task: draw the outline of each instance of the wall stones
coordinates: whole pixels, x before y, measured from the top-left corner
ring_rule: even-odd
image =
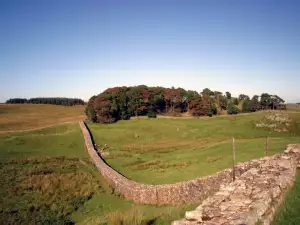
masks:
[[[184,220],[174,221],[171,225],[191,225],[195,224],[212,225],[238,225],[242,224],[249,225],[263,224],[266,225],[270,224],[274,217],[276,211],[283,199],[285,194],[293,184],[295,177],[300,154],[300,145],[289,145],[284,154],[254,160],[259,163],[257,167],[253,167],[245,172],[234,182],[221,186],[220,190],[212,196],[204,200],[201,205],[191,212],[186,212]]]
[[[236,165],[236,180],[232,183],[232,169],[226,169],[213,175],[192,180],[173,184],[161,185],[155,185],[141,184],[128,179],[120,174],[105,163],[95,150],[92,141],[90,134],[84,122],[79,122],[84,138],[87,150],[92,160],[102,175],[116,191],[123,195],[124,197],[137,203],[162,205],[165,204],[171,204],[175,205],[180,204],[202,202],[202,204],[193,211],[186,212],[184,220],[174,221],[171,225],[192,225],[196,224],[211,225],[238,225],[242,224],[251,225],[262,224],[266,225],[270,224],[274,217],[276,211],[283,199],[286,192],[292,185],[295,178],[297,166],[300,165],[300,144],[295,144],[289,145],[282,155],[277,155],[254,160]]]
[[[232,169],[226,169],[210,176],[203,177],[189,181],[179,182],[174,184],[158,185],[141,184],[128,179],[123,176],[105,163],[95,150],[92,141],[90,134],[84,122],[79,122],[79,124],[83,134],[87,150],[92,160],[102,175],[110,184],[113,188],[127,199],[131,200],[137,203],[162,205],[167,204],[177,205],[178,204],[195,203],[200,202],[219,191],[221,184],[224,185],[230,184],[232,180]],[[249,162],[236,165],[236,176],[238,177],[251,168],[257,168],[262,161],[257,160],[253,160]]]

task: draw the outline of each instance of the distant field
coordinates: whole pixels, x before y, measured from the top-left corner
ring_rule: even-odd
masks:
[[[75,122],[85,119],[84,112],[84,106],[72,106],[72,107],[52,105],[46,105],[24,104],[0,104],[0,133],[3,133],[11,131],[27,130],[41,128],[57,124]]]
[[[89,124],[96,143],[109,154],[105,158],[109,165],[116,169],[127,177],[140,182],[152,184],[172,183],[195,178],[213,173],[232,166],[232,158],[231,154],[232,150],[231,138],[235,136],[236,142],[236,153],[237,161],[241,162],[264,156],[265,152],[266,135],[270,137],[269,142],[269,154],[275,154],[283,151],[288,143],[300,143],[300,113],[290,113],[290,117],[293,119],[286,132],[275,132],[273,129],[256,127],[256,124],[264,120],[265,116],[270,114],[270,111],[248,114],[243,116],[221,117],[193,119],[148,119],[144,118],[127,121],[121,121],[117,123],[101,125],[97,124]]]
[[[300,104],[287,104],[287,109],[290,111],[296,111],[300,112]]]

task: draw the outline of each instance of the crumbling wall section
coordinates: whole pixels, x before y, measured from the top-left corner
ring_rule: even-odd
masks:
[[[286,193],[294,183],[297,167],[299,165],[300,145],[289,145],[283,154],[270,157],[265,157],[258,160],[259,165],[250,169],[244,173],[235,181],[226,185],[222,185],[220,189],[217,193],[203,201],[202,204],[193,211],[186,212],[184,220],[174,221],[171,225],[192,225],[196,224],[209,225],[240,225],[238,224],[253,225],[260,224],[269,225],[272,221],[278,208],[283,200]]]

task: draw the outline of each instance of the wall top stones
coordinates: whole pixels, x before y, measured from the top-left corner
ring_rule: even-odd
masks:
[[[193,211],[186,212],[184,220],[174,221],[171,225],[191,225],[195,224],[212,225],[235,225],[242,224],[251,225],[262,224],[267,225],[271,223],[277,210],[281,203],[285,194],[294,183],[295,176],[300,154],[300,145],[288,145],[287,149],[284,154],[258,159],[259,165],[250,169],[241,175],[236,181],[226,185],[222,185],[218,192],[204,200],[201,205]]]
[[[162,205],[169,204],[174,205],[192,203],[199,203],[218,192],[221,186],[228,185],[232,182],[232,169],[226,169],[213,175],[203,177],[188,181],[180,182],[174,184],[156,185],[143,184],[130,180],[123,176],[108,165],[105,162],[97,152],[94,147],[90,133],[85,123],[83,122],[79,122],[80,127],[83,134],[87,150],[93,162],[99,171],[111,186],[113,188],[127,199],[137,203]],[[261,160],[253,160],[248,162],[236,165],[236,177],[240,177],[244,173],[252,168],[256,168],[261,164]]]

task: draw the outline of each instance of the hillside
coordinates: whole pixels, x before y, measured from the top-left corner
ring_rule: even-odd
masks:
[[[58,124],[66,123],[70,123],[77,122],[85,118],[83,105],[77,106],[67,106],[47,105],[25,104],[0,104],[0,133],[5,133],[7,132],[18,131],[36,129],[42,128]]]

